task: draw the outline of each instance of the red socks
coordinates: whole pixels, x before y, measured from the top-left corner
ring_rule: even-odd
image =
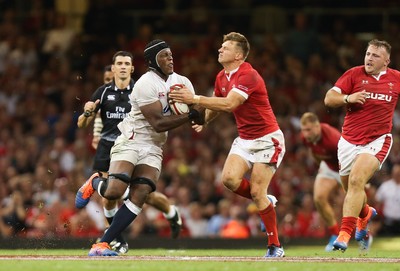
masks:
[[[239,187],[234,193],[235,193],[243,197],[250,199],[252,199],[250,192],[250,182],[244,178],[243,178]]]
[[[341,228],[340,230],[345,232],[349,234],[351,236],[354,229],[356,226],[357,218],[355,217],[343,217],[342,220]]]
[[[259,214],[266,228],[266,232],[268,236],[268,246],[273,245],[280,247],[280,242],[279,242],[277,226],[275,209],[274,208],[272,204],[270,204],[267,208],[259,212]]]
[[[368,215],[369,211],[369,206],[370,205],[366,204],[365,205],[362,209],[359,215],[360,218],[364,218]]]

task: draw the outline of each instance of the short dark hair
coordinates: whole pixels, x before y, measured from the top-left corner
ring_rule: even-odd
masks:
[[[383,40],[374,39],[372,40],[368,43],[368,46],[374,46],[379,48],[382,47],[386,50],[389,55],[391,54],[391,46],[388,42]]]
[[[238,47],[242,50],[244,58],[245,59],[246,59],[250,51],[250,45],[247,39],[244,35],[241,34],[236,32],[231,32],[223,36],[223,42],[228,41],[234,41],[236,42]]]
[[[127,56],[131,58],[132,63],[133,65],[133,57],[132,53],[131,53],[127,51],[119,51],[115,53],[112,58],[112,63],[114,64],[116,60],[116,57],[119,56],[125,56],[123,57]]]
[[[112,65],[108,65],[104,67],[103,72],[107,72],[112,70],[111,69]]]

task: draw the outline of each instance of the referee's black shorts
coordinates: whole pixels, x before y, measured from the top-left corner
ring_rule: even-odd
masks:
[[[97,171],[108,172],[110,164],[110,153],[111,149],[114,144],[114,141],[110,141],[102,139],[100,139],[96,152],[94,159],[94,161],[93,170]]]

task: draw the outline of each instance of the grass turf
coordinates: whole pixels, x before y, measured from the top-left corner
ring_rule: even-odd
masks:
[[[286,246],[285,250],[287,257],[283,259],[261,260],[265,252],[259,249],[220,249],[194,250],[140,249],[131,249],[126,256],[114,257],[86,257],[88,250],[68,250],[56,249],[48,250],[44,249],[28,250],[0,250],[0,270],[42,271],[47,270],[79,271],[94,270],[98,271],[102,270],[113,271],[120,270],[167,271],[186,270],[190,271],[227,270],[231,271],[250,270],[281,270],[310,271],[314,270],[335,271],[355,271],[360,270],[365,271],[372,270],[383,271],[400,270],[400,242],[399,238],[383,239],[377,239],[367,255],[360,255],[355,243],[351,245],[345,253],[337,252],[325,252],[323,247],[318,246]],[[240,261],[233,261],[228,257],[240,257]],[[398,259],[397,263],[389,263],[384,261]],[[199,260],[203,257],[211,257],[211,259]],[[162,257],[141,259],[149,256]]]

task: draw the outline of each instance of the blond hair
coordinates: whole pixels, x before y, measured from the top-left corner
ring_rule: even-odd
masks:
[[[368,46],[374,46],[378,48],[384,48],[389,55],[391,54],[391,46],[388,42],[383,40],[374,39],[372,40],[368,43]]]
[[[300,121],[301,125],[305,125],[307,123],[319,123],[319,119],[317,115],[315,113],[309,112],[305,112],[307,113],[304,113],[300,119]]]

